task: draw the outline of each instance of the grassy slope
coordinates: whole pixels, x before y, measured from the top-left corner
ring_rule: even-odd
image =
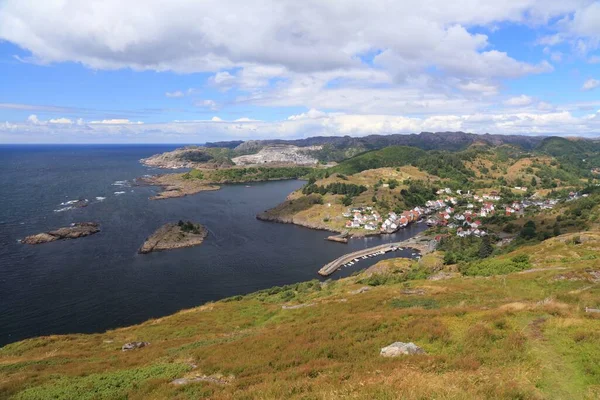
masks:
[[[349,293],[363,285],[364,276],[335,281],[322,287],[315,281],[213,303],[134,326],[100,334],[55,336],[27,340],[6,346],[0,350],[0,396],[21,399],[113,399],[274,398],[332,399],[337,398],[494,398],[594,399],[600,395],[600,316],[582,312],[585,306],[600,306],[600,284],[589,281],[589,270],[599,270],[597,256],[600,246],[600,232],[580,233],[582,245],[572,244],[572,236],[562,236],[516,252],[531,254],[533,266],[544,270],[486,278],[457,278],[441,281],[421,280],[377,286],[362,294]],[[378,349],[396,341],[412,341],[426,349],[428,355],[389,359],[380,358]],[[207,374],[222,376],[229,384],[202,382],[179,386],[168,383],[174,378]],[[150,341],[150,347],[123,353],[119,346],[133,340]],[[314,304],[300,309],[282,309],[283,304]]]
[[[342,179],[337,174],[333,174],[328,177],[316,181],[317,185],[326,186],[332,183],[343,183],[359,185],[363,185],[367,187],[366,191],[353,199],[353,206],[376,206],[372,199],[375,194],[379,201],[385,201],[392,210],[398,205],[403,206],[401,190],[408,187],[402,183],[407,179],[429,181],[439,179],[410,165],[396,168],[381,168],[363,171]],[[337,195],[329,194],[322,196],[322,205],[313,200],[320,195],[303,196],[301,189],[289,195],[286,201],[268,211],[269,215],[276,216],[282,219],[291,220],[299,224],[337,231],[343,231],[347,229],[345,226],[347,219],[341,215],[349,208],[340,203],[344,195]],[[374,185],[380,180],[387,182],[391,179],[398,181],[400,185],[393,189],[381,186],[375,193]],[[353,234],[360,235],[368,232],[361,230],[353,230]]]

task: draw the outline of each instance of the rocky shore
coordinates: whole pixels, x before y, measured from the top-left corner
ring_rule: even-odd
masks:
[[[293,215],[275,215],[269,211],[265,211],[256,215],[256,219],[263,221],[297,225],[300,226],[311,229],[326,231],[338,234],[338,235],[348,231],[345,228],[341,229],[335,229],[323,222],[314,222],[305,220]],[[377,236],[381,234],[379,231],[366,232],[362,231],[352,232],[351,237],[355,238],[360,237],[373,236]]]
[[[207,229],[202,225],[189,222],[178,221],[180,223],[173,223],[165,224],[152,234],[144,243],[139,250],[139,253],[144,254],[152,252],[170,250],[200,245],[204,241],[208,234]]]
[[[198,193],[204,191],[211,191],[220,189],[219,185],[208,184],[200,180],[192,179],[185,179],[182,174],[163,174],[165,175],[147,176],[138,179],[138,184],[152,186],[158,186],[162,188],[162,191],[155,196],[151,197],[151,200],[157,200],[181,197]]]
[[[33,245],[51,242],[59,240],[80,238],[94,234],[100,231],[98,224],[93,222],[84,222],[80,223],[76,223],[68,227],[64,227],[51,231],[28,236],[21,240],[21,243]]]

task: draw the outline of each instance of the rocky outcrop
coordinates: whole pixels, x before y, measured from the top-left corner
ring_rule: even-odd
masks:
[[[124,344],[122,347],[122,351],[129,351],[145,347],[151,344],[148,342],[131,342]]]
[[[306,303],[308,304],[290,305],[284,305],[283,304],[282,309],[286,310],[301,309],[299,308],[311,307],[315,305],[314,303]]]
[[[350,292],[352,294],[359,294],[364,293],[371,290],[371,287],[367,286],[366,286]]]
[[[179,223],[170,223],[163,226],[153,233],[144,243],[139,250],[139,253],[144,254],[152,252],[169,250],[195,246],[202,244],[208,234],[208,232],[203,225],[180,221]]]
[[[201,180],[191,179],[185,179],[183,174],[163,174],[165,175],[147,176],[138,179],[138,184],[142,185],[157,186],[161,187],[163,191],[152,197],[151,200],[157,200],[181,197],[198,193],[204,191],[220,190],[220,186],[209,184]]]
[[[396,342],[380,350],[380,355],[384,357],[396,357],[401,355],[405,355],[426,354],[425,351],[411,342],[407,343],[401,342]]]
[[[75,223],[68,227],[64,227],[51,231],[28,236],[21,240],[21,243],[33,245],[51,242],[59,240],[80,238],[94,234],[100,231],[98,224],[93,222],[84,222],[80,223]]]
[[[307,152],[321,150],[322,146],[301,147],[285,145],[263,147],[257,154],[245,155],[234,158],[231,160],[237,165],[256,165],[272,163],[285,164],[308,165],[314,165],[318,163],[318,160]]]
[[[226,157],[216,157],[213,153],[213,149],[209,149],[205,147],[191,146],[187,147],[181,148],[172,151],[154,155],[150,157],[140,160],[141,164],[152,167],[167,169],[198,168],[214,168],[227,166],[231,166],[232,162]]]
[[[186,378],[179,378],[172,381],[171,380],[171,384],[178,385],[185,385],[190,383],[199,382],[207,382],[222,385],[226,385],[230,383],[235,377],[232,375],[226,377],[220,374],[214,374],[212,375],[203,375]]]

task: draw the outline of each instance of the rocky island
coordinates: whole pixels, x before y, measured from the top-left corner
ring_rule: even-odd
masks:
[[[75,223],[68,227],[64,227],[51,231],[28,236],[21,240],[21,243],[34,245],[51,242],[59,240],[80,238],[94,234],[100,231],[98,224],[93,222],[84,222],[80,223]]]
[[[170,223],[162,226],[147,239],[139,250],[139,253],[144,254],[157,251],[162,251],[194,246],[199,245],[203,242],[208,234],[207,230],[204,226],[190,222],[184,222],[180,220],[178,223]]]

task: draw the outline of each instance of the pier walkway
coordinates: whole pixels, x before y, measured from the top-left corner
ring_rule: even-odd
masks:
[[[433,250],[435,248],[429,240],[424,238],[415,237],[401,242],[389,243],[364,249],[351,253],[346,254],[332,261],[321,268],[318,272],[321,276],[329,276],[344,265],[357,259],[381,252],[387,253],[398,248],[412,248],[419,251],[423,254]]]

